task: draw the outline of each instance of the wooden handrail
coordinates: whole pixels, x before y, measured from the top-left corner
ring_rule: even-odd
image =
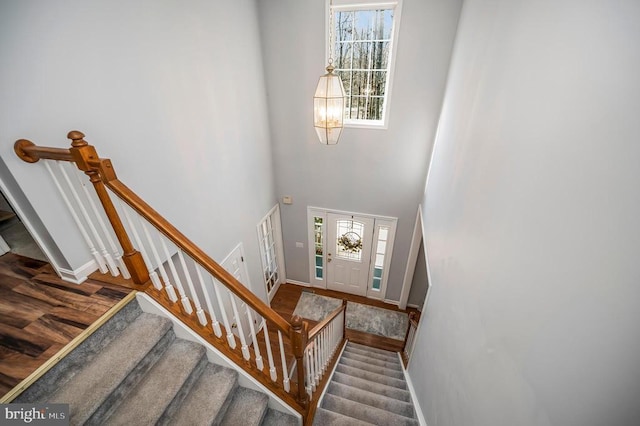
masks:
[[[24,139],[19,139],[14,145],[14,150],[21,159],[26,162],[33,163],[37,162],[40,158],[67,161],[73,161],[70,150],[68,149],[43,147],[37,146],[32,142]]]
[[[115,179],[104,184],[126,203],[154,226],[171,241],[179,247],[247,304],[253,308],[257,313],[266,318],[274,324],[282,331],[288,334],[290,330],[290,324],[250,291],[233,276],[215,261],[170,223],[119,180]]]
[[[309,332],[308,341],[310,341],[319,333],[338,315],[343,311],[346,311],[346,307],[347,301],[343,299],[342,305],[337,308],[333,311],[324,319],[313,327]]]

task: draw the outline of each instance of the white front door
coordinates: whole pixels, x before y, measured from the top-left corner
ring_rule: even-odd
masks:
[[[327,265],[327,289],[365,296],[367,292],[374,224],[373,218],[331,213],[327,213],[327,235],[326,246],[327,254],[326,259]]]

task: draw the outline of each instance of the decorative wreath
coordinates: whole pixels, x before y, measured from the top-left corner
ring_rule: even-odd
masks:
[[[341,236],[338,240],[338,244],[343,250],[348,252],[353,253],[359,252],[362,248],[362,240],[359,235],[354,232],[347,232]]]

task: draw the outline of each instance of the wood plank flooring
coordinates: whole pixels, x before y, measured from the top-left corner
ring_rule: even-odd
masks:
[[[114,284],[114,280],[100,274],[93,274],[90,278],[80,285],[65,282],[57,276],[50,265],[44,262],[10,253],[0,256],[0,396],[5,394],[55,354],[132,290]]]

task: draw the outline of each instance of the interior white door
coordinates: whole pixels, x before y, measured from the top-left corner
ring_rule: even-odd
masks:
[[[236,336],[240,337],[240,329],[247,344],[251,344],[252,341],[245,302],[235,296],[225,288],[225,293],[227,293],[227,297],[222,297],[226,313],[231,318],[231,322],[232,331]],[[248,275],[244,259],[242,244],[239,244],[225,259],[221,264],[225,269],[246,287],[250,289]]]
[[[374,218],[328,213],[327,218],[327,288],[333,290],[359,295],[366,295],[368,284],[368,280],[374,225]]]

